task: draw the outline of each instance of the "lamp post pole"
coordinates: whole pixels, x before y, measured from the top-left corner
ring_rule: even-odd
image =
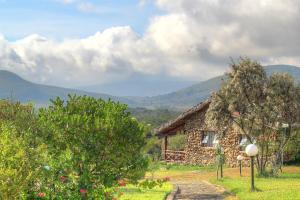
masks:
[[[254,156],[251,156],[251,191],[254,191],[255,190],[254,183]]]
[[[240,176],[242,176],[242,160],[245,158],[241,155],[239,155],[238,154],[237,159],[239,163],[239,168]]]
[[[242,168],[241,161],[240,159],[239,164],[240,176],[242,176]]]
[[[224,158],[225,160],[224,155],[224,149],[221,147],[220,151],[221,149],[221,167],[220,165],[221,173],[221,178],[223,178],[223,168]]]
[[[246,148],[245,150],[247,155],[250,156],[251,160],[251,191],[254,191],[255,190],[254,181],[254,157],[258,154],[258,150],[257,146],[253,144],[249,144]]]

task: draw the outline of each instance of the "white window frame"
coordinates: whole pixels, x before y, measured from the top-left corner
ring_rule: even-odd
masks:
[[[213,131],[203,131],[203,136],[204,136],[201,142],[202,144],[202,146],[207,147],[214,147],[219,141],[217,139],[217,134]]]
[[[247,137],[244,135],[242,135],[242,137],[239,143],[239,146],[243,146],[247,145],[248,141],[249,142]]]

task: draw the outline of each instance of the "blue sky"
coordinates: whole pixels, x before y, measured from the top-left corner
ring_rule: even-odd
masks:
[[[161,12],[154,4],[149,1],[142,6],[139,0],[101,0],[79,1],[73,1],[75,2],[65,0],[65,4],[62,0],[0,0],[0,29],[2,34],[9,40],[14,40],[22,38],[33,33],[52,38],[57,39],[86,37],[104,29],[115,26],[131,26],[137,33],[142,34],[149,23],[150,17],[157,15]],[[80,4],[85,4],[85,10],[79,8]]]

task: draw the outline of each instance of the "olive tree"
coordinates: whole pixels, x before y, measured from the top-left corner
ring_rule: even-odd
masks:
[[[250,143],[256,143],[259,147],[259,153],[257,156],[257,167],[260,174],[264,174],[267,163],[271,161],[271,156],[276,157],[273,164],[277,169],[280,164],[278,155],[281,154],[288,140],[292,137],[292,133],[296,123],[300,108],[299,95],[299,90],[296,85],[294,80],[289,74],[275,74],[268,76],[262,66],[257,62],[252,61],[247,58],[241,58],[238,63],[231,64],[231,70],[227,75],[219,91],[215,92],[212,96],[211,101],[206,120],[209,125],[217,128],[221,135],[226,133],[226,129],[234,124],[238,128],[241,133],[245,135]]]
[[[48,165],[55,171],[56,176],[62,176],[72,183],[70,187],[77,192],[86,190],[89,195],[93,189],[105,186],[110,186],[116,181],[120,179],[137,180],[143,176],[147,166],[146,158],[143,156],[142,149],[145,144],[145,129],[143,125],[138,123],[127,111],[127,106],[110,100],[106,101],[85,96],[71,96],[65,101],[59,98],[55,99],[48,108],[39,110],[39,119],[40,123],[43,128],[43,138],[49,149],[52,160]],[[56,186],[53,186],[53,192]],[[66,198],[71,196],[64,196]]]

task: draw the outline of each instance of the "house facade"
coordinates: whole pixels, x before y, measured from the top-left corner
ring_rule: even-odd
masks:
[[[242,146],[246,143],[246,139],[243,135],[239,133],[238,129],[233,127],[228,128],[222,138],[218,139],[216,131],[208,128],[205,122],[206,114],[210,104],[210,99],[199,104],[178,116],[176,119],[172,120],[167,123],[162,125],[156,132],[159,137],[163,139],[162,146],[162,158],[167,162],[175,162],[191,164],[208,165],[216,164],[216,145],[219,144],[223,148],[225,155],[225,164],[231,167],[235,167],[238,165],[237,158],[238,155],[243,155],[245,158],[243,165],[249,165],[249,160],[246,156]],[[170,138],[178,134],[184,134],[186,139],[185,143],[186,143],[184,150],[178,151],[168,149],[170,141]]]

